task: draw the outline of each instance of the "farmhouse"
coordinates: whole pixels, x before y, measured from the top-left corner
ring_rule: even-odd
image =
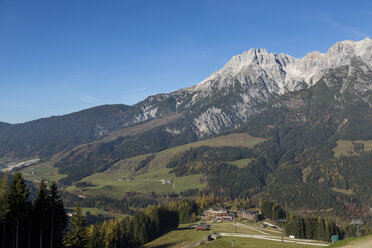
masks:
[[[255,210],[240,209],[239,211],[238,209],[238,217],[242,219],[254,221],[258,221],[258,212]]]
[[[132,177],[124,179],[128,182],[131,182],[135,179]]]

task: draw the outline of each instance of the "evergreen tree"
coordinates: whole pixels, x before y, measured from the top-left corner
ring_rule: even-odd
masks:
[[[33,223],[35,227],[34,229],[35,233],[38,233],[39,240],[38,245],[39,243],[38,247],[42,248],[44,247],[48,247],[49,245],[47,242],[48,238],[47,234],[48,228],[48,223],[50,222],[49,217],[49,211],[51,210],[48,197],[48,190],[47,188],[44,180],[41,180],[34,202],[34,207],[33,216],[34,218]],[[33,238],[36,240],[36,237]]]
[[[317,224],[316,239],[319,240],[323,240],[324,238],[325,231],[324,218],[320,216],[319,216],[317,220]]]
[[[120,227],[122,231],[121,243],[123,246],[124,247],[130,247],[131,242],[134,238],[133,233],[134,233],[133,226],[133,222],[131,218],[129,217],[125,217],[120,223]]]
[[[134,237],[134,242],[138,244],[142,245],[146,243],[150,240],[148,226],[149,228],[150,222],[151,222],[149,217],[142,212],[138,212],[134,217],[133,221]]]
[[[330,241],[331,238],[330,227],[328,218],[325,218],[324,227],[325,225],[325,230],[323,240],[326,241]]]
[[[315,239],[316,227],[316,219],[312,217],[306,217],[305,220],[306,231],[305,235],[307,239]]]
[[[10,225],[11,229],[8,236],[8,240],[12,243],[14,243],[15,248],[24,247],[28,247],[30,239],[30,227],[31,207],[31,203],[28,201],[29,193],[26,187],[26,183],[22,177],[21,173],[18,172],[14,174],[12,182],[10,186],[10,190],[7,199],[8,209],[7,218]]]
[[[70,231],[65,235],[64,239],[64,243],[65,247],[78,248],[86,248],[88,244],[88,234],[87,229],[85,226],[85,217],[83,214],[82,210],[79,206],[75,208],[71,221]]]
[[[87,248],[105,248],[104,239],[102,232],[102,230],[104,230],[103,226],[105,225],[105,223],[101,225],[98,224],[90,226],[88,230],[88,241]]]
[[[58,192],[58,187],[56,183],[52,182],[50,186],[48,198],[49,203],[50,207],[50,211],[48,211],[50,222],[50,248],[58,248],[62,247],[63,233],[66,227],[67,223],[67,216],[64,207],[63,203]]]
[[[6,173],[1,177],[0,178],[0,228],[1,232],[0,233],[2,242],[0,244],[2,248],[5,248],[6,230],[7,221],[6,217],[8,209],[7,200],[8,195],[9,191],[8,180],[7,173]]]
[[[268,218],[272,220],[278,220],[284,218],[285,218],[286,215],[285,212],[280,205],[275,202],[271,200],[266,200],[261,203],[261,211],[265,218]]]
[[[285,233],[287,236],[292,235],[294,235],[295,229],[296,228],[295,225],[294,217],[293,213],[291,213],[287,215],[285,227]]]

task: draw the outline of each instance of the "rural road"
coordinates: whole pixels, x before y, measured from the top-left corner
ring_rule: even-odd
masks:
[[[251,227],[247,225],[239,223],[236,224],[238,225],[236,226],[241,227],[253,230],[257,232],[259,232],[265,235],[270,235],[269,233],[262,231],[258,228]],[[233,224],[234,226],[234,223]]]

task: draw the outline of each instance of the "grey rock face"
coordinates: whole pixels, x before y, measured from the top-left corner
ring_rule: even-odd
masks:
[[[360,41],[346,41],[338,42],[329,49],[326,53],[312,52],[301,58],[297,58],[284,54],[270,53],[265,49],[251,49],[233,57],[226,65],[195,86],[179,90],[172,93],[153,96],[138,104],[143,111],[132,121],[135,123],[162,116],[172,112],[192,112],[194,120],[191,124],[197,135],[201,137],[217,133],[223,128],[236,127],[254,113],[260,110],[260,105],[269,101],[276,96],[311,86],[323,77],[331,69],[353,64],[356,60],[362,63],[360,70],[371,71],[372,67],[372,40],[367,38]],[[371,89],[370,85],[360,86],[361,90]]]

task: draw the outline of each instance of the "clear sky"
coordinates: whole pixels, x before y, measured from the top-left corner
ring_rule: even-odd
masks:
[[[54,115],[60,115],[103,104],[122,103],[132,105],[152,94],[169,92],[196,84],[220,68],[233,56],[251,48],[266,48],[269,52],[286,53],[296,57],[301,57],[313,50],[324,52],[337,41],[349,39],[358,40],[372,36],[372,1],[325,1],[298,1],[198,0],[63,0],[0,0],[0,121],[17,123]]]

